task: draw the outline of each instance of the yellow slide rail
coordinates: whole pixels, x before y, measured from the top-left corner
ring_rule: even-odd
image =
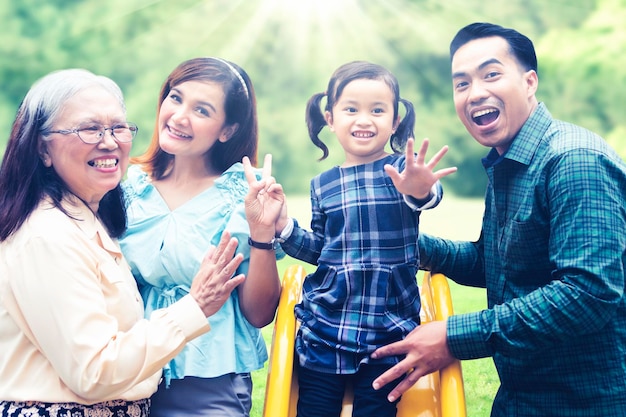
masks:
[[[302,283],[306,275],[305,269],[298,265],[290,265],[284,273],[281,294],[275,323],[271,349],[263,417],[295,417],[298,392],[297,378],[294,367],[294,344],[297,325],[294,314],[294,308],[301,298]],[[465,395],[460,361],[456,362],[446,368],[423,377],[403,395],[398,405],[397,417],[466,417]],[[422,323],[435,320],[442,320],[453,314],[451,295],[446,276],[439,274],[430,275],[426,272],[420,290],[422,307],[421,316]],[[341,417],[350,417],[352,408],[351,392],[347,392]]]

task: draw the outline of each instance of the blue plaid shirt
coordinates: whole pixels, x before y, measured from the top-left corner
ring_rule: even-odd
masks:
[[[417,246],[419,215],[417,200],[410,205],[396,189],[382,166],[392,164],[401,172],[404,168],[405,156],[390,155],[382,159],[368,164],[344,168],[336,167],[317,176],[311,181],[312,231],[306,231],[296,225],[291,235],[282,246],[286,253],[298,259],[318,265],[318,270],[306,277],[303,286],[303,300],[296,308],[296,315],[301,324],[296,343],[296,348],[301,365],[320,372],[343,374],[355,373],[361,363],[371,363],[369,356],[377,347],[400,340],[419,323],[420,300],[416,277],[419,253]],[[434,196],[424,208],[434,207],[441,199],[443,191],[437,182]],[[387,362],[395,363],[398,358],[388,358]]]
[[[504,156],[499,156],[494,149],[483,161],[489,179],[481,237],[477,242],[455,242],[420,235],[420,249],[423,267],[442,272],[461,284],[487,287],[488,310],[450,317],[447,324],[448,344],[452,352],[458,359],[470,359],[492,356],[500,377],[501,385],[493,405],[492,416],[626,416],[626,300],[624,296],[626,252],[626,167],[623,160],[598,136],[582,128],[553,119],[544,105],[540,104],[525,124]]]

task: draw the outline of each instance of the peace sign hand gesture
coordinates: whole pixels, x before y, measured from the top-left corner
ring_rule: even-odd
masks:
[[[266,154],[264,162],[261,179],[257,179],[252,166],[248,157],[244,157],[242,161],[244,168],[245,175],[249,185],[249,191],[245,198],[245,204],[246,216],[251,229],[251,234],[254,227],[258,226],[264,229],[272,230],[270,236],[274,236],[274,227],[285,202],[285,198],[282,185],[277,183],[275,179],[271,174],[272,170],[272,158],[271,154]]]

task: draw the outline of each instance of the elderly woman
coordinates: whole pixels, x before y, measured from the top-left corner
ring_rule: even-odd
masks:
[[[223,305],[234,288],[245,279],[242,275],[231,278],[243,258],[234,254],[238,242],[225,232],[217,248],[210,248],[194,280],[189,294],[167,308],[155,311],[149,319],[144,319],[142,300],[128,266],[121,253],[116,239],[126,230],[126,213],[120,183],[127,167],[131,145],[137,126],[127,121],[123,98],[119,87],[110,79],[82,70],[73,69],[54,72],[44,77],[30,89],[18,111],[0,170],[0,376],[0,416],[148,416],[149,396],[157,389],[162,367],[192,339],[210,330],[210,317]]]

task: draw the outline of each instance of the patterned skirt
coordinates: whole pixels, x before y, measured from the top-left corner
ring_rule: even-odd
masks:
[[[148,417],[150,406],[150,399],[143,399],[135,401],[113,400],[90,405],[86,405],[75,403],[48,403],[33,401],[20,402],[12,401],[0,401],[0,416],[3,417]]]

